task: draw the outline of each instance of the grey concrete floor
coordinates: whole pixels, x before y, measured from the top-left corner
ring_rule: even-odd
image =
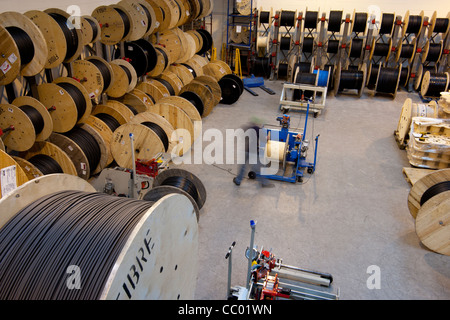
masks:
[[[328,96],[324,112],[316,118],[309,117],[307,137],[311,139],[320,133],[316,173],[307,175],[302,184],[273,181],[274,188],[261,188],[255,180],[244,180],[239,188],[231,181],[237,172],[237,165],[217,164],[184,164],[179,166],[197,175],[203,182],[207,191],[207,201],[200,214],[199,227],[199,268],[195,299],[202,300],[226,299],[228,263],[224,256],[232,242],[237,241],[233,253],[232,285],[245,286],[247,263],[244,253],[250,241],[250,220],[257,220],[255,244],[270,250],[286,264],[333,274],[333,288],[339,290],[341,300],[416,299],[450,299],[450,258],[427,250],[416,236],[414,222],[407,206],[407,198],[410,187],[402,172],[402,168],[409,165],[405,151],[398,148],[393,135],[399,119],[402,105],[407,97],[419,102],[418,94],[399,91],[395,100],[390,97],[376,96],[366,89],[361,99],[354,95]],[[270,95],[259,89],[254,89],[260,95],[256,97],[245,91],[237,103],[231,106],[219,104],[203,123],[203,131],[214,127],[221,130],[238,128],[254,115],[264,118],[267,123],[277,125],[276,117],[280,115],[279,102],[283,82],[266,80],[265,84],[277,93]],[[367,282],[369,276],[368,267],[379,266],[381,289],[368,289]],[[292,126],[304,127],[305,112],[290,110]],[[309,161],[313,161],[313,153],[310,149]],[[211,142],[204,141],[203,148]]]

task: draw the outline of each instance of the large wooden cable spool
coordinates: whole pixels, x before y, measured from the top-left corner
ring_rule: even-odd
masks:
[[[208,52],[212,48],[213,44],[213,40],[212,36],[207,30],[203,29],[197,29],[197,33],[202,37],[202,45],[201,49],[197,52],[198,55],[202,55]],[[248,38],[247,36],[246,39]]]
[[[357,90],[357,96],[360,97],[362,96],[367,80],[367,67],[365,63],[358,67],[358,70],[345,70],[341,69],[340,63],[337,64],[336,71],[334,89],[335,96],[336,95],[347,90]]]
[[[424,75],[422,80],[421,91],[421,95],[424,97],[431,97],[440,98],[441,92],[445,92],[448,90],[450,81],[450,75],[448,72],[440,73],[432,73],[428,70]]]
[[[191,149],[192,145],[194,142],[194,126],[192,121],[190,117],[180,108],[173,104],[167,103],[158,103],[153,106],[149,108],[149,111],[160,115],[166,119],[173,127],[176,130],[178,141],[176,150],[172,150],[172,154],[174,154],[177,156],[181,156]]]
[[[30,181],[44,175],[35,165],[28,161],[20,157],[16,156],[12,156],[12,157],[20,167],[23,171],[27,177],[28,180]]]
[[[98,105],[93,109],[92,116],[95,116],[101,119],[104,119],[103,114],[109,119],[108,123],[112,123],[110,129],[113,131],[122,125],[126,124],[126,123],[130,122],[134,115],[132,115],[130,119],[129,110],[126,110],[126,108],[117,108],[110,103],[112,100],[108,101],[109,104]],[[109,118],[112,117],[112,119]],[[106,122],[106,120],[103,121]]]
[[[20,54],[20,50],[16,51],[14,46],[10,49],[6,49],[5,55],[2,59],[6,57],[9,61],[3,61],[2,68],[3,72],[1,73],[12,72],[9,74],[14,74],[17,69],[16,63],[20,63],[20,74],[25,77],[31,77],[36,75],[42,71],[46,64],[48,56],[48,49],[46,41],[41,31],[29,18],[22,14],[17,12],[5,12],[0,14],[0,23],[7,31],[9,28],[8,34],[13,30],[15,30],[27,38],[27,47],[31,47],[34,52],[23,52],[23,54],[27,54],[31,60],[26,63],[23,61],[24,57],[20,58]],[[4,33],[2,37],[7,40],[6,43],[11,43],[11,41],[7,39],[9,37]],[[5,79],[1,81],[8,83]],[[6,62],[9,66],[5,66]]]
[[[166,30],[161,32],[157,35],[152,35],[150,38],[150,42],[153,44],[160,44],[166,48],[166,52],[168,56],[169,64],[175,63],[180,57],[183,53],[180,45],[181,41],[177,32],[173,30]]]
[[[63,173],[71,175],[77,175],[77,170],[73,162],[69,156],[59,147],[53,143],[46,141],[41,142],[36,142],[31,149],[25,152],[19,154],[20,157],[32,163],[37,167],[40,168],[41,172],[45,175],[57,173]]]
[[[123,57],[120,56],[120,50],[116,51],[116,59],[123,58],[128,61],[134,68],[136,72],[138,77],[141,77],[152,72],[157,66],[159,62],[158,52],[157,48],[148,41],[144,39],[140,39],[138,40],[124,43],[124,52],[125,56]]]
[[[415,221],[415,225],[416,233],[422,244],[432,251],[445,255],[450,256],[450,188],[448,185],[447,188],[442,190],[448,190],[435,195],[422,205],[417,214]],[[446,182],[450,185],[450,180]]]
[[[161,74],[161,75],[154,79],[158,81],[159,81],[165,85],[168,88],[170,95],[174,96],[179,94],[180,91],[183,86],[183,83],[179,77],[174,73],[167,70]]]
[[[130,92],[124,95],[119,101],[125,104],[131,105],[140,113],[147,111],[149,107],[153,105],[154,103],[150,97],[144,92],[140,90],[135,88]]]
[[[107,100],[105,104],[113,108],[117,111],[122,115],[124,116],[126,122],[130,122],[136,114],[140,113],[131,105],[128,105],[121,102],[117,100]],[[93,110],[97,111],[97,107]]]
[[[122,59],[115,59],[110,63],[113,73],[113,81],[110,87],[106,92],[110,97],[114,98],[118,98],[122,97],[127,93],[133,90],[137,84],[137,74],[134,67],[128,62]]]
[[[133,27],[132,24],[132,20],[128,13],[119,6],[118,5],[112,6],[114,5],[104,5],[98,7],[93,11],[91,15],[97,20],[101,27],[101,35],[100,42],[106,45],[114,45],[120,42],[128,39],[128,36]]]
[[[191,36],[195,43],[195,52],[198,53],[202,49],[203,45],[203,39],[201,35],[195,30],[189,30],[185,32],[191,35]]]
[[[47,46],[48,50],[48,54],[45,66],[43,66],[47,69],[51,69],[56,67],[63,63],[67,53],[67,43],[65,38],[64,33],[58,24],[48,13],[41,11],[36,10],[32,10],[24,13],[41,31],[46,41]]]
[[[138,84],[136,88],[143,91],[144,92],[150,96],[154,101],[156,104],[161,98],[166,97],[170,96],[170,93],[166,87],[160,82],[153,79],[147,79],[147,80]]]
[[[80,81],[80,82],[85,88],[89,94],[90,99],[95,99],[100,97],[102,93],[107,92],[114,82],[114,72],[110,64],[106,62],[103,58],[96,56],[92,56],[82,60],[77,60],[73,62],[73,76]]]
[[[49,14],[60,26],[65,36],[65,41],[67,45],[67,52],[64,58],[64,63],[69,63],[79,58],[84,46],[83,45],[81,29],[73,25],[70,19],[72,17],[68,13],[60,9],[55,8],[51,8],[44,11]]]
[[[189,117],[193,122],[193,123],[197,122],[201,123],[202,122],[202,118],[200,114],[194,105],[186,99],[182,97],[178,96],[170,96],[172,97],[167,97],[160,100],[160,103],[169,103],[175,105],[183,110]]]
[[[165,138],[163,135],[161,140],[163,143],[165,148],[165,152],[170,153],[178,142],[177,136],[174,133],[174,128],[170,122],[165,118],[161,115],[151,111],[147,111],[137,115],[132,119],[131,123],[137,123],[141,124],[146,123],[146,124],[151,123],[154,125],[149,126],[157,129],[155,130],[159,130],[159,128],[164,131]],[[162,132],[158,132],[158,135],[163,134]]]
[[[100,41],[101,33],[101,29],[100,25],[96,19],[91,16],[85,15],[80,17],[79,16],[81,23],[81,31],[83,39],[82,45],[86,46],[94,42]]]
[[[204,74],[204,72],[202,66],[193,58],[192,58],[186,62],[182,64],[183,66],[187,67],[189,71],[190,71],[194,78],[198,76],[200,76]]]
[[[169,59],[167,51],[163,46],[159,45],[154,45],[155,50],[156,54],[156,57],[155,62],[156,60],[155,66],[147,75],[151,77],[155,77],[160,75],[163,72],[170,66],[169,63]]]
[[[21,67],[21,63],[19,50],[16,43],[14,39],[6,29],[0,24],[0,46],[1,50],[0,59],[0,65],[2,68],[0,74],[0,84],[1,86],[9,84],[13,82],[17,78],[20,73]]]
[[[10,179],[10,184],[6,185],[1,185],[1,179],[0,182],[0,199],[4,197],[16,188],[29,181],[29,180],[26,174],[17,162],[9,155],[4,151],[0,149],[0,170],[4,172],[5,176],[8,171]],[[8,213],[2,205],[2,213],[0,216],[0,220],[2,215]],[[6,194],[2,194],[3,191]]]
[[[169,66],[168,71],[170,71],[176,74],[181,80],[183,84],[183,86],[188,84],[189,83],[193,80],[194,80],[194,77],[187,67],[183,65],[179,64],[173,64]]]
[[[205,85],[210,89],[213,94],[214,98],[214,105],[218,105],[221,101],[223,95],[222,93],[222,89],[219,83],[214,77],[206,75],[202,75],[202,76],[197,77],[191,82],[198,82]]]
[[[2,230],[7,230],[0,235],[4,240],[4,244],[30,259],[28,246],[22,246],[22,239],[10,239],[7,235],[9,228],[18,229],[12,232],[31,241],[34,249],[34,257],[39,263],[28,262],[26,269],[20,269],[24,274],[21,281],[32,284],[33,290],[17,282],[2,282],[2,287],[13,285],[6,299],[15,299],[100,300],[193,299],[198,269],[198,224],[195,209],[188,197],[181,194],[172,194],[165,196],[156,202],[115,197],[95,192],[91,185],[82,179],[65,175],[53,175],[38,178],[18,188],[9,196],[1,200],[1,206],[8,209],[6,214],[1,217]],[[49,282],[44,280],[51,274],[67,274],[67,266],[70,262],[84,270],[83,284],[79,290],[72,290],[67,287],[65,278],[60,284],[57,280]],[[8,251],[3,251],[2,259],[9,262],[2,271],[6,274],[13,272],[17,275],[18,269],[14,264],[21,263],[20,259],[10,257]],[[35,238],[27,233],[40,228],[47,229],[44,241],[34,242]],[[63,224],[49,225],[46,219],[47,215],[52,221],[58,217]],[[26,217],[30,215],[34,216],[34,230]],[[45,207],[38,212],[33,212],[34,207]],[[129,271],[136,267],[134,276],[130,276]],[[73,239],[72,243],[60,239]],[[135,253],[141,251],[138,260]],[[48,252],[48,246],[55,249]],[[6,276],[9,280],[15,276]],[[38,283],[46,283],[40,287]]]
[[[421,89],[423,77],[427,71],[434,72],[436,72],[436,66],[431,66],[427,65],[419,64],[417,71],[417,72],[415,75],[414,84],[414,88],[416,91],[420,91]]]
[[[417,181],[412,186],[410,191],[408,195],[408,207],[411,215],[416,218],[419,211],[421,207],[423,202],[422,198],[425,192],[430,188],[436,185],[450,181],[450,169],[442,169],[440,170],[434,171],[426,175]]]
[[[149,20],[148,22],[148,17],[143,9],[141,5],[140,5],[131,1],[120,0],[118,3],[123,10],[127,12],[129,16],[132,21],[132,27],[128,36],[127,41],[134,41],[140,39],[144,37],[148,30]]]
[[[131,169],[133,168],[133,152],[135,160],[142,159],[153,159],[157,154],[166,152],[162,141],[154,131],[148,127],[140,123],[133,123],[129,122],[116,129],[111,140],[111,152],[116,163],[121,167]],[[133,137],[133,143],[131,140],[131,134]],[[134,149],[130,148],[133,144]]]
[[[104,143],[103,147],[105,148],[103,152],[105,153],[105,159],[103,164],[103,168],[108,167],[114,160],[111,153],[111,148],[110,146],[113,132],[110,126],[103,120],[96,116],[90,115],[88,119],[84,123],[89,126],[94,130],[100,135]]]
[[[184,86],[180,92],[180,96],[187,98],[189,100],[189,96],[188,92],[194,93],[201,99],[203,106],[203,110],[198,110],[202,117],[208,116],[212,111],[215,106],[214,103],[214,96],[211,90],[205,84],[192,82],[185,86]],[[197,107],[197,103],[193,103],[196,107]]]

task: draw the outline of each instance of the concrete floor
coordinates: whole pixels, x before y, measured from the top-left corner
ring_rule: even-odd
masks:
[[[228,262],[224,257],[234,240],[232,285],[245,285],[247,262],[244,253],[250,241],[250,220],[257,220],[255,244],[266,249],[272,248],[272,252],[286,264],[333,274],[335,289],[339,288],[341,300],[400,299],[450,299],[450,257],[431,252],[422,245],[415,232],[414,221],[407,208],[407,198],[410,187],[402,172],[402,168],[409,165],[405,151],[398,148],[393,135],[397,125],[403,103],[407,97],[419,102],[418,94],[399,91],[395,100],[389,97],[374,96],[367,89],[361,99],[354,95],[328,96],[324,112],[315,119],[310,117],[307,137],[311,139],[320,133],[317,170],[312,176],[307,174],[303,184],[273,181],[275,188],[261,189],[255,180],[244,180],[239,188],[231,181],[237,172],[237,165],[218,164],[214,165],[180,165],[202,179],[208,193],[206,203],[201,212],[199,223],[199,268],[195,299],[202,300],[226,299]],[[282,82],[266,80],[265,84],[277,93],[272,96],[257,88],[259,96],[255,97],[245,91],[238,102],[231,106],[220,105],[203,121],[203,129],[216,128],[221,130],[238,128],[254,115],[264,118],[269,123],[276,126]],[[381,274],[381,289],[367,288],[368,268],[373,265],[379,266]],[[305,113],[290,110],[292,126],[303,127]],[[309,161],[313,161],[313,151],[310,149]]]

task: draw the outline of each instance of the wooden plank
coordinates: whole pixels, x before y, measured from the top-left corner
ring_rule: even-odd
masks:
[[[406,181],[412,185],[423,177],[436,170],[429,169],[425,169],[408,167],[404,167],[402,171],[405,176]]]

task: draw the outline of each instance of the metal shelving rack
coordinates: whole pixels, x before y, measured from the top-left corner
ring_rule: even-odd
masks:
[[[253,0],[228,0],[227,15],[227,39],[226,46],[227,56],[227,63],[234,68],[235,55],[238,48],[241,53],[242,58],[242,53],[247,54],[247,58],[245,62],[248,70],[249,68],[249,60],[252,50],[254,50],[254,43],[253,38],[255,37],[256,33],[253,4]],[[245,37],[245,43],[237,43],[233,42],[231,33],[233,28],[247,28],[248,32],[248,37]],[[250,14],[240,14],[236,7],[236,3],[242,6],[249,6],[247,10]],[[241,57],[241,64],[245,63],[243,62]]]

